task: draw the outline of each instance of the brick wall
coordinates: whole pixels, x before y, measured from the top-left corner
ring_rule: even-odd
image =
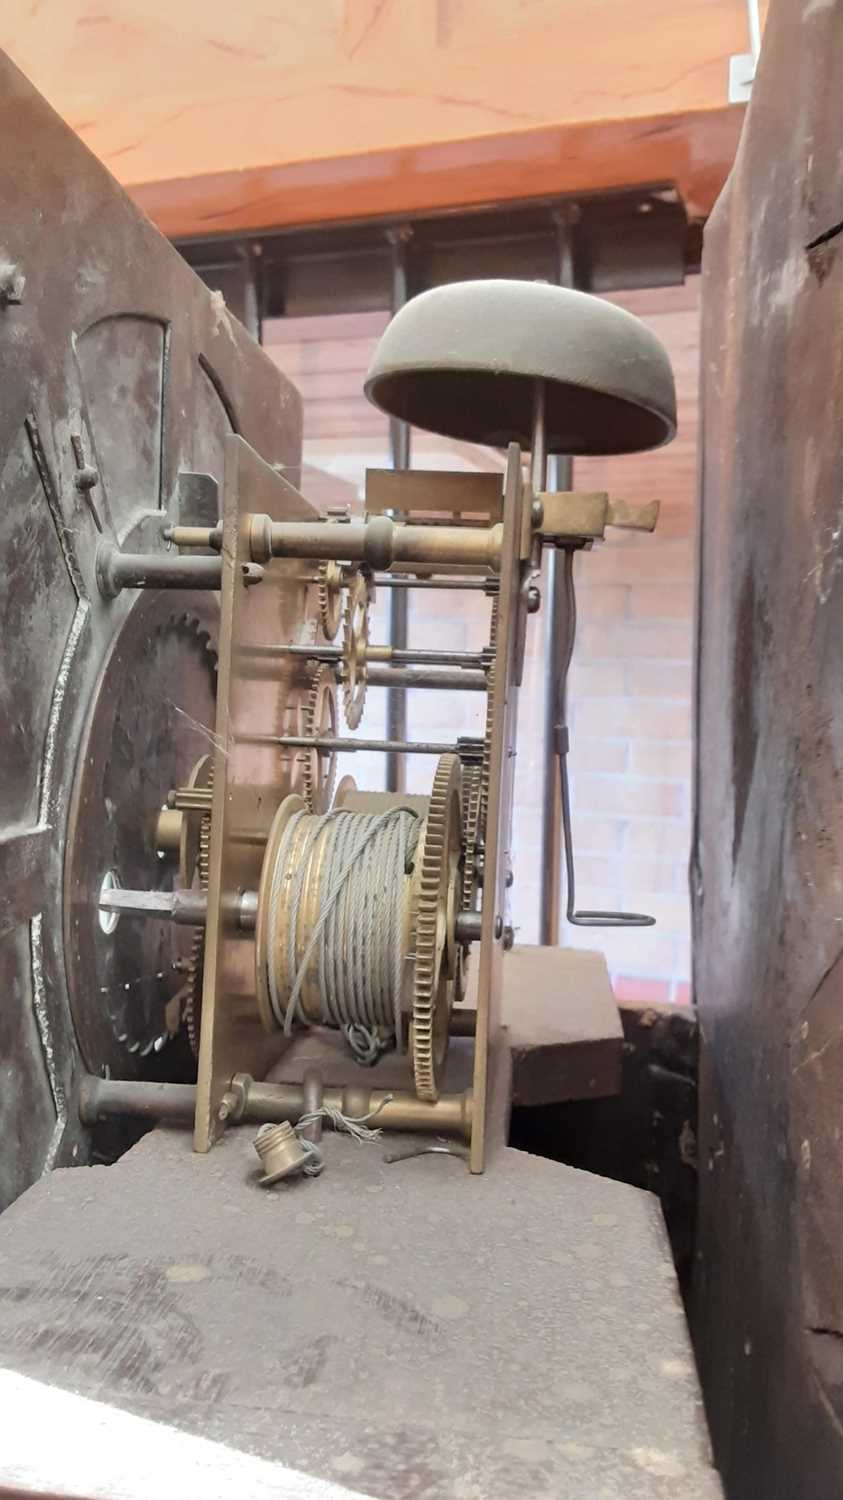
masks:
[[[576,461],[574,486],[609,490],[628,499],[662,499],[659,529],[649,538],[621,532],[574,562],[580,624],[569,692],[572,780],[579,907],[646,911],[658,919],[655,928],[626,931],[564,928],[563,942],[605,950],[620,998],[687,999],[690,968],[687,868],[690,834],[690,718],[697,420],[698,286],[693,279],[686,286],[625,294],[614,299],[646,319],[668,349],[677,377],[680,433],[672,444],[656,453],[617,459]],[[266,347],[301,390],[305,405],[305,489],[318,504],[359,501],[365,467],[389,464],[387,421],[362,398],[362,379],[386,315],[368,314],[271,322],[266,328]],[[539,887],[543,617],[531,619],[520,713],[515,807],[517,864],[511,912],[521,941],[536,941]],[[459,649],[477,649],[485,643],[489,603],[476,595],[418,591],[411,594],[410,641]],[[410,737],[440,739],[482,732],[483,696],[415,692],[407,698]],[[502,469],[500,454],[414,432],[414,467]],[[345,766],[363,786],[382,786],[383,757],[357,754]],[[385,692],[370,689],[364,733],[375,735],[384,730]],[[408,763],[408,786],[428,790],[432,763],[416,756]],[[385,640],[386,592],[381,590],[373,619],[372,639]]]

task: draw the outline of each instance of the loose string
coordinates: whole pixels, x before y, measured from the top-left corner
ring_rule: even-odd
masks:
[[[383,1131],[379,1128],[370,1128],[369,1124],[392,1099],[392,1094],[386,1094],[372,1110],[361,1116],[354,1117],[345,1115],[338,1107],[323,1105],[317,1109],[303,1114],[293,1128],[300,1145],[306,1151],[307,1159],[302,1168],[304,1175],[314,1177],[321,1175],[325,1165],[322,1148],[303,1134],[308,1127],[320,1120],[329,1120],[335,1131],[348,1134],[360,1144],[372,1143],[381,1138]],[[271,1124],[263,1124],[255,1136],[256,1144],[262,1135],[276,1128]]]

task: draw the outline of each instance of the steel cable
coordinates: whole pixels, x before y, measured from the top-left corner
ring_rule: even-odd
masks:
[[[340,808],[316,817],[302,811],[291,817],[280,843],[270,888],[267,976],[271,1006],[278,1024],[289,1037],[295,1024],[312,1024],[300,1001],[307,974],[314,976],[319,996],[319,1023],[342,1030],[355,1057],[362,1063],[373,1063],[393,1036],[399,1051],[402,1047],[402,991],[407,873],[412,867],[419,836],[419,815],[408,808],[394,808],[375,815]],[[318,857],[325,866],[319,882],[325,894],[318,917],[300,952],[299,918],[312,864]],[[281,995],[274,955],[283,950],[292,980],[288,996]],[[302,818],[307,822],[294,870],[288,866]]]

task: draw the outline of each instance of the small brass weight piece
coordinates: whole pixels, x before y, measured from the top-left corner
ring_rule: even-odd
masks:
[[[260,1179],[260,1185],[267,1189],[281,1180],[301,1173],[311,1158],[311,1153],[301,1144],[291,1124],[287,1120],[277,1124],[265,1124],[257,1131],[254,1146],[264,1169],[264,1174]]]

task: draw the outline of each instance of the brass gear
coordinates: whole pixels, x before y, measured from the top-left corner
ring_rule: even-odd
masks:
[[[459,757],[446,753],[438,762],[417,854],[418,879],[415,912],[415,953],[411,1039],[412,1064],[417,1097],[428,1102],[435,1102],[439,1092],[439,1074],[447,1047],[452,987],[450,981],[456,967],[456,947],[454,935],[462,824],[460,803],[461,779]]]
[[[288,792],[304,796],[305,787],[310,761],[310,754],[300,747],[292,750],[281,749],[281,784],[287,788]],[[307,733],[305,725],[307,702],[307,698],[304,692],[297,689],[292,689],[282,702],[280,712],[280,732],[282,736],[290,735],[301,736]]]
[[[200,1039],[205,949],[205,927],[193,928],[190,953],[187,962],[186,994],[182,1018],[187,1031],[189,1043],[194,1056],[198,1058]],[[210,875],[210,847],[212,814],[209,810],[202,813],[199,825],[195,865],[192,879],[197,876],[201,892],[207,893]],[[212,757],[206,756],[199,764],[204,769],[204,784],[212,793],[214,780],[214,765]],[[193,775],[199,772],[196,766]]]
[[[369,639],[369,608],[371,593],[367,578],[358,570],[349,584],[344,620],[343,653],[343,700],[346,723],[349,729],[355,729],[360,723],[366,696],[367,674],[367,651]]]
[[[481,796],[481,767],[474,765],[463,766],[462,785],[462,832],[463,864],[460,891],[460,911],[471,911],[475,910],[478,885],[477,857],[479,846]],[[469,944],[457,944],[454,977],[454,1004],[460,1003],[464,999],[470,951]]]
[[[495,670],[494,654],[497,643],[498,613],[498,596],[492,600],[489,642],[490,663],[487,670],[487,703],[481,766],[466,766],[463,771],[463,816],[462,821],[463,853],[463,866],[460,897],[460,910],[474,911],[479,880],[478,861],[485,842],[489,795],[494,704]],[[454,969],[454,1003],[459,1004],[464,998],[470,951],[469,945],[457,945]]]
[[[345,585],[345,579],[341,565],[332,559],[321,561],[317,578],[317,595],[320,621],[323,633],[328,641],[334,641],[342,621],[342,591]]]
[[[460,909],[466,912],[474,909],[477,884],[477,856],[480,831],[482,768],[475,765],[468,765],[463,770],[462,832],[464,856]]]
[[[201,820],[195,811],[185,807],[180,812],[179,860],[179,883],[185,889],[192,885],[197,865]],[[212,774],[212,756],[207,754],[200,757],[192,768],[184,787],[179,787],[171,797],[171,805],[178,807],[183,791],[187,793],[194,806],[202,801],[207,793],[210,806],[210,778]]]
[[[481,772],[478,840],[481,844],[485,843],[490,784],[492,737],[494,710],[495,676],[495,664],[494,655],[497,644],[498,612],[498,597],[494,596],[492,604],[490,626],[489,651],[492,657],[487,673],[487,706]]]
[[[333,669],[326,662],[314,669],[305,707],[303,733],[306,737],[335,736],[337,728],[336,691]],[[336,753],[315,750],[305,752],[300,791],[310,812],[322,814],[330,807],[336,771]]]

